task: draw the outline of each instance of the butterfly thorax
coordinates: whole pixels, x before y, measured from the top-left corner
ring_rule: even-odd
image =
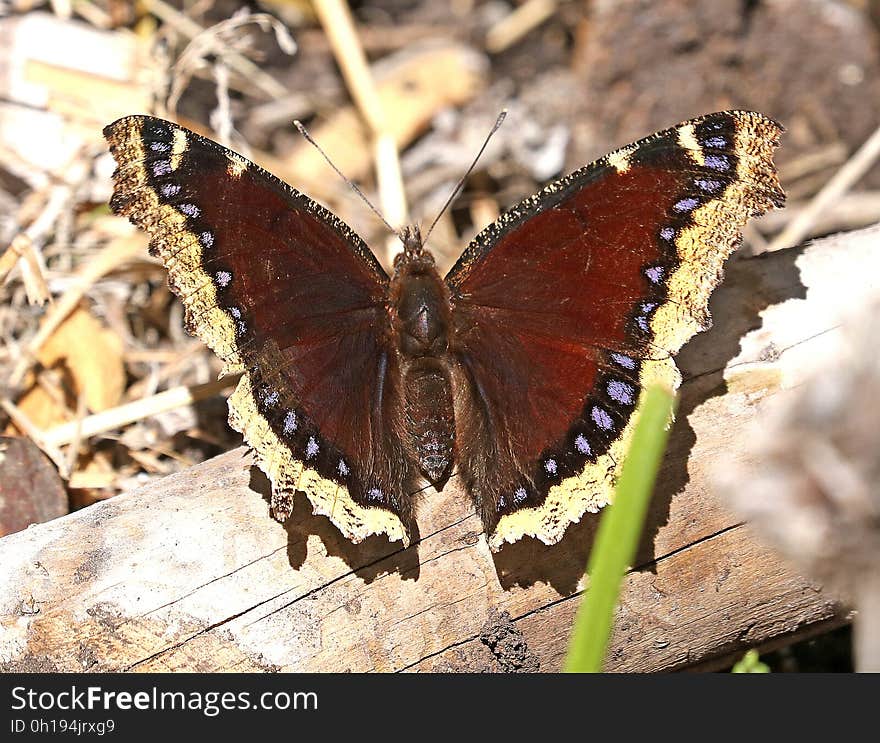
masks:
[[[395,259],[389,295],[392,333],[402,378],[401,390],[403,441],[406,450],[422,474],[439,490],[448,478],[454,455],[455,423],[449,359],[449,335],[451,324],[451,308],[448,288],[436,269],[433,257],[422,245],[417,228],[408,228],[404,233],[404,249]]]

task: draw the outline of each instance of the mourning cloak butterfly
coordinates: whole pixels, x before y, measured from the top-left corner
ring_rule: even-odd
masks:
[[[731,111],[702,116],[629,145],[553,183],[507,212],[472,241],[444,280],[415,227],[407,228],[390,279],[362,239],[330,212],[239,155],[170,122],[146,116],[123,117],[103,130],[118,164],[111,207],[151,234],[151,249],[168,267],[170,285],[184,303],[186,324],[222,358],[226,373],[244,372],[230,403],[230,424],[244,435],[271,481],[273,513],[282,520],[291,515],[293,494],[299,490],[353,542],[378,532],[407,544],[415,513],[410,493],[419,474],[441,489],[455,467],[474,500],[493,550],[527,535],[555,544],[570,523],[610,502],[615,468],[627,451],[641,387],[655,381],[676,388],[681,377],[671,357],[695,333],[709,327],[708,299],[747,219],[784,202],[771,157],[783,127],[755,112]]]

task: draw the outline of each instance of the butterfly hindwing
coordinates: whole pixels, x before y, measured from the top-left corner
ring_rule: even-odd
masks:
[[[389,278],[361,239],[328,211],[239,155],[168,121],[145,116],[130,116],[109,125],[104,131],[118,165],[111,207],[151,234],[151,251],[160,256],[169,272],[169,284],[184,303],[187,327],[205,341],[224,361],[226,373],[241,372],[243,376],[230,400],[230,422],[254,449],[259,464],[272,482],[274,512],[282,519],[290,515],[295,490],[306,492],[316,513],[327,515],[351,540],[358,541],[373,533],[386,533],[390,539],[406,541],[413,515],[404,484],[412,477],[390,419],[395,401],[395,357],[388,347],[385,300]]]
[[[624,148],[552,184],[514,208],[476,237],[446,277],[452,295],[455,353],[471,393],[469,412],[461,421],[459,469],[478,506],[493,549],[528,534],[550,544],[559,540],[568,525],[610,501],[615,469],[627,452],[641,388],[655,381],[675,389],[681,378],[671,356],[696,332],[709,327],[708,299],[721,277],[722,264],[737,245],[746,220],[784,202],[771,158],[782,127],[759,114],[732,110],[695,119]]]

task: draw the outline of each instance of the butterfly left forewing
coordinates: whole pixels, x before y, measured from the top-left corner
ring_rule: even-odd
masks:
[[[615,468],[627,453],[640,390],[652,382],[676,388],[681,378],[671,357],[692,334],[709,326],[708,299],[747,219],[783,202],[771,157],[782,127],[758,114],[733,111],[704,116],[625,147],[561,180],[509,211],[474,240],[447,276],[454,308],[455,354],[472,395],[462,420],[460,471],[477,502],[493,549],[528,534],[550,544],[559,540],[570,523],[606,504],[611,498]]]
[[[395,395],[394,356],[387,345],[386,274],[362,240],[329,212],[241,156],[172,123],[150,117],[132,115],[109,125],[104,131],[118,165],[111,207],[150,233],[152,250],[168,268],[170,286],[184,303],[186,325],[221,357],[227,371],[244,373],[230,401],[230,424],[243,433],[273,485],[273,510],[281,519],[290,515],[294,491],[306,492],[316,512],[326,515],[354,542],[376,532],[406,541],[413,514],[403,486],[410,475],[391,418]]]

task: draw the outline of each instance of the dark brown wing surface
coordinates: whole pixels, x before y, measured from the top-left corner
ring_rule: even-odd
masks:
[[[782,127],[759,114],[732,110],[695,119],[624,148],[556,182],[508,212],[475,239],[446,277],[452,293],[455,352],[474,396],[459,434],[460,470],[479,507],[493,549],[528,534],[552,544],[560,539],[567,525],[610,501],[614,470],[627,451],[641,387],[653,381],[675,388],[681,379],[671,357],[693,333],[709,327],[708,298],[721,277],[722,264],[737,245],[746,220],[784,202],[771,157]]]
[[[281,519],[290,514],[294,491],[305,491],[317,513],[326,515],[355,542],[373,533],[386,533],[391,540],[406,539],[412,515],[408,499],[402,498],[409,475],[399,442],[388,420],[393,390],[393,356],[387,347],[386,274],[362,240],[329,212],[239,155],[170,122],[146,116],[130,116],[109,125],[104,131],[118,165],[111,207],[151,234],[151,250],[160,256],[168,269],[170,285],[185,305],[187,327],[205,341],[225,362],[227,372],[244,372],[230,403],[230,422],[251,446],[273,486],[272,508]]]

